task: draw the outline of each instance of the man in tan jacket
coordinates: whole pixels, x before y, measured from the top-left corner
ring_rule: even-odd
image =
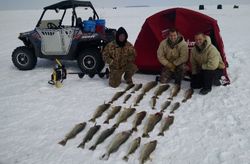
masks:
[[[157,56],[159,61],[163,66],[163,67],[160,78],[160,82],[163,83],[168,83],[172,78],[175,80],[175,84],[179,86],[180,88],[181,82],[181,81],[184,75],[184,71],[185,63],[187,62],[188,58],[188,46],[183,37],[179,35],[176,29],[170,29],[168,38],[167,38],[161,42],[157,51]]]
[[[192,73],[191,84],[191,88],[194,89],[203,88],[200,90],[200,94],[204,95],[211,91],[212,90],[212,86],[213,84],[217,86],[221,84],[219,80],[221,77],[223,73],[223,69],[225,68],[225,65],[218,50],[217,49],[214,45],[212,45],[210,37],[203,34],[203,33],[199,33],[195,35],[195,45],[192,50],[191,53],[191,61]]]
[[[109,66],[110,71],[109,80],[109,85],[114,88],[119,86],[121,82],[122,75],[124,74],[124,79],[127,84],[129,84],[133,83],[132,78],[134,74],[138,69],[136,65],[134,63],[136,55],[135,49],[131,43],[127,41],[128,35],[126,31],[123,27],[120,27],[116,33],[116,40],[113,41],[107,44],[103,52],[103,59]]]

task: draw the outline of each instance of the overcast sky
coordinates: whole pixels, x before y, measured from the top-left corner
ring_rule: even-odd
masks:
[[[91,0],[95,7],[105,7],[124,6],[145,5],[153,6],[168,5],[195,5],[204,4],[206,5],[213,4],[215,5],[220,3],[223,4],[250,4],[250,0]],[[41,9],[46,6],[50,5],[57,2],[59,2],[62,0],[0,0],[0,10],[18,9],[22,10],[23,9]]]

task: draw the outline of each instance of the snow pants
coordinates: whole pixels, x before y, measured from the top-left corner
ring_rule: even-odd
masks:
[[[203,70],[199,73],[194,75],[192,75],[191,80],[191,88],[196,89],[202,88],[207,89],[212,89],[212,85],[214,84],[218,86],[220,84],[218,84],[220,79],[223,74],[223,70],[221,69],[218,69],[214,70]]]
[[[110,68],[109,83],[110,86],[115,88],[119,86],[121,82],[122,76],[124,73],[124,80],[129,84],[133,83],[132,78],[132,77],[138,69],[136,65],[132,63],[133,64],[129,64],[125,67],[120,69],[114,69]]]
[[[167,83],[172,79],[174,79],[174,83],[178,85],[181,85],[181,82],[183,78],[184,74],[184,64],[177,66],[174,72],[170,71],[168,68],[164,67],[163,67],[160,77],[160,82],[163,83]]]

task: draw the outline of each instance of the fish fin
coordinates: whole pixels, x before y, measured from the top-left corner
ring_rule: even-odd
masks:
[[[89,150],[93,150],[92,151],[96,149],[96,145],[94,145],[90,147]]]
[[[128,160],[128,156],[124,156],[122,159],[127,162]]]
[[[63,139],[65,140],[63,140],[57,143],[63,146],[65,146],[67,142],[67,140]]]
[[[184,99],[183,98],[182,103],[184,103],[188,100],[186,99]]]
[[[101,159],[108,160],[110,154],[106,153],[104,154],[99,158]]]
[[[131,129],[133,130],[132,131],[138,132],[137,131],[139,130],[135,127]]]
[[[109,120],[106,120],[102,123],[106,124],[109,124]]]
[[[161,132],[157,135],[160,136],[164,136],[164,134],[165,133]]]
[[[84,149],[85,145],[86,144],[82,143],[81,144],[77,146],[77,148],[81,148]]]
[[[142,136],[144,138],[149,138],[150,137],[149,134],[144,133]]]

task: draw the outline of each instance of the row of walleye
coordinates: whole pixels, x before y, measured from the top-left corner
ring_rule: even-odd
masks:
[[[120,123],[125,122],[131,116],[136,112],[136,108],[131,107],[122,109],[122,106],[111,106],[112,103],[117,100],[122,96],[128,91],[132,89],[131,93],[126,95],[124,99],[123,103],[126,103],[131,96],[132,93],[134,93],[142,88],[141,94],[136,97],[134,101],[134,106],[138,106],[139,103],[143,98],[146,93],[156,86],[157,86],[157,82],[153,81],[144,85],[140,84],[136,84],[128,85],[124,91],[118,92],[113,96],[109,103],[105,103],[97,107],[97,108],[89,122],[96,122],[96,119],[102,116],[103,113],[111,107],[111,110],[110,110],[104,123],[109,124],[109,120],[112,119],[119,113],[115,124],[110,128],[102,131],[98,137],[95,143],[88,149],[95,150],[97,146],[106,140],[110,136],[111,136],[118,127]],[[142,137],[149,137],[149,133],[153,130],[157,123],[162,120],[160,131],[158,134],[159,136],[163,136],[165,131],[173,124],[174,120],[174,115],[169,115],[162,119],[163,113],[170,105],[172,100],[179,92],[180,88],[174,86],[171,91],[170,97],[161,106],[161,111],[154,114],[150,114],[146,123],[144,126],[143,131]],[[137,113],[133,121],[131,130],[123,131],[115,135],[114,138],[109,145],[105,154],[100,159],[108,159],[111,154],[117,151],[122,144],[125,143],[134,131],[137,131],[137,127],[141,124],[147,113],[146,111],[142,111]],[[140,163],[144,163],[149,158],[151,153],[155,150],[157,143],[156,139],[143,145],[139,160],[140,160]],[[67,141],[75,137],[79,133],[85,129],[87,123],[83,122],[76,125],[65,137],[59,144],[66,145]],[[99,130],[101,127],[101,125],[95,125],[90,128],[81,142],[78,147],[84,148],[86,143],[90,141],[93,137]],[[156,99],[165,91],[170,87],[167,83],[163,85],[159,85],[155,91],[154,90],[154,95],[151,99],[151,105],[152,109],[155,109]],[[141,141],[141,137],[138,137],[132,141],[128,150],[127,155],[123,159],[127,161],[129,155],[135,152],[140,145]],[[172,113],[180,107],[180,102],[175,102],[172,106],[170,114]],[[184,98],[182,102],[184,102],[192,96],[193,92],[188,90],[185,94]]]
[[[123,102],[124,104],[129,100],[133,93],[140,90],[142,88],[141,92],[134,100],[134,106],[138,106],[138,105],[143,98],[145,94],[151,90],[152,88],[156,87],[158,83],[156,81],[152,81],[147,83],[143,86],[143,84],[132,84],[128,85],[126,89],[124,91],[116,92],[112,98],[109,102],[111,104],[122,96],[129,90],[132,88],[133,88],[131,92],[125,96]],[[156,99],[158,99],[161,94],[166,91],[170,88],[170,85],[168,84],[162,84],[164,85],[160,85],[155,89],[154,94],[151,99],[151,105],[152,109],[155,109]],[[171,89],[170,95],[168,98],[168,100],[173,100],[174,97],[178,94],[180,90],[180,86],[178,85],[174,85]],[[192,89],[188,89],[185,93],[184,97],[182,101],[183,102],[185,102],[192,97],[193,91]]]
[[[121,106],[114,106],[110,111],[104,123],[109,123],[109,120],[115,117],[116,114],[120,112],[116,122],[112,127],[101,132],[96,141],[94,145],[89,148],[91,150],[95,150],[98,145],[105,141],[108,137],[112,135],[121,122],[125,122],[131,116],[135,113],[136,109],[134,108],[124,108],[123,111]],[[147,113],[146,111],[141,111],[135,115],[135,117],[133,121],[131,130],[124,131],[117,134],[109,145],[106,153],[101,157],[107,160],[111,153],[116,152],[123,143],[125,143],[134,131],[137,131],[137,127],[141,124],[145,117],[146,117]],[[154,114],[150,114],[144,128],[142,137],[149,137],[149,133],[153,130],[157,123],[162,120],[160,131],[158,135],[160,136],[164,136],[164,132],[173,124],[174,120],[174,116],[168,116],[163,118],[163,112],[158,112]],[[141,163],[146,160],[147,160],[151,152],[153,152],[156,147],[157,141],[155,140],[148,143],[143,146],[140,158]],[[63,140],[58,143],[64,146],[68,140],[73,138],[85,128],[86,122],[78,124],[67,134]],[[90,141],[93,137],[99,130],[101,127],[101,125],[95,125],[90,128],[81,142],[78,147],[84,148],[86,143]],[[133,153],[140,145],[141,136],[133,140],[127,154],[123,159],[128,161],[128,155]],[[98,107],[95,113],[99,113],[97,111],[106,111],[110,106],[110,104],[103,104]],[[181,104],[177,102],[173,104],[171,112],[174,112]],[[167,101],[169,102],[165,109],[169,106],[171,102]],[[96,121],[93,118],[88,121]]]
[[[144,111],[137,113],[133,122],[133,126],[131,130],[129,130],[123,131],[115,135],[114,137],[107,148],[106,153],[100,158],[103,159],[108,159],[110,155],[118,150],[120,146],[128,140],[134,131],[137,131],[137,126],[141,124],[142,120],[144,119],[146,115],[146,114],[147,113]],[[150,115],[146,124],[144,128],[144,132],[142,136],[143,137],[149,137],[148,133],[152,131],[157,123],[161,120],[162,120],[162,122],[160,131],[158,135],[160,136],[164,136],[164,131],[166,131],[173,124],[174,120],[174,116],[170,116],[165,117],[162,119],[163,113],[159,112]],[[157,143],[156,139],[145,144],[144,145],[141,152],[139,160],[140,160],[140,163],[144,163],[148,158],[149,160],[150,154],[155,150]],[[110,136],[113,134],[117,127],[118,126],[112,126],[112,127],[102,131],[99,136],[98,135],[96,142],[88,149],[91,150],[95,150],[97,146],[103,142]],[[78,134],[85,129],[87,123],[83,122],[78,124],[67,134],[63,140],[58,143],[62,145],[65,146],[68,140],[73,138]],[[86,143],[90,141],[93,137],[99,130],[101,127],[101,125],[97,125],[95,124],[94,126],[90,128],[83,139],[83,141],[77,147],[84,148]],[[141,137],[138,137],[131,142],[127,153],[123,158],[126,161],[128,161],[128,156],[136,151],[136,150],[140,145],[141,141]]]

